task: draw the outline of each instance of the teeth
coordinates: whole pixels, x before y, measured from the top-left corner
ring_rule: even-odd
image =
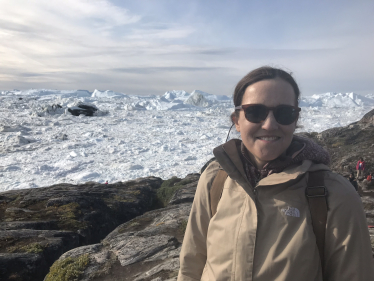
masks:
[[[259,137],[259,139],[267,141],[273,141],[278,139],[278,137]]]

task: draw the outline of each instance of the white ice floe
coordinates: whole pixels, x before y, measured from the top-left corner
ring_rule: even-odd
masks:
[[[304,107],[318,107],[339,108],[346,108],[368,106],[374,106],[374,101],[373,97],[368,96],[368,97],[361,96],[354,93],[327,93],[318,95],[316,94],[310,97],[305,97],[301,99],[300,105]]]
[[[211,100],[207,100],[201,92],[197,91],[193,91],[193,92],[184,102],[184,104],[187,104],[200,107],[208,107],[212,105],[212,101]]]
[[[124,94],[123,93],[119,93],[112,91],[108,90],[104,91],[100,91],[96,89],[95,89],[91,96],[91,97],[96,98],[125,98],[128,96]]]

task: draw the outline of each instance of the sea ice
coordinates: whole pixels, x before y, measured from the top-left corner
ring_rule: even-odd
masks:
[[[87,181],[106,182],[125,181],[139,177],[156,176],[166,179],[172,176],[184,177],[189,173],[199,172],[200,168],[213,156],[212,149],[224,142],[231,125],[229,117],[234,108],[230,97],[213,95],[197,90],[190,94],[185,91],[169,91],[159,96],[135,96],[107,91],[63,90],[34,89],[25,91],[0,91],[0,191],[20,188],[39,187],[65,182],[70,183],[82,183]],[[301,98],[300,104],[302,109],[299,121],[301,127],[298,131],[321,131],[336,126],[344,126],[356,121],[374,107],[374,95],[361,96],[353,93],[341,94],[335,92]],[[64,110],[79,103],[92,104],[102,112],[109,113],[102,116],[73,116]],[[240,135],[232,128],[229,138],[236,138]],[[52,111],[54,105],[59,105],[58,110]],[[191,105],[184,103],[189,99],[193,101]]]

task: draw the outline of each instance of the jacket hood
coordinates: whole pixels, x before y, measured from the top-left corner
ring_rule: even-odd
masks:
[[[240,152],[241,140],[237,139],[233,139],[217,147],[213,150],[213,154],[223,170],[225,170],[232,179],[238,182],[241,186],[245,187],[250,184],[246,176],[246,175],[241,158]]]
[[[259,181],[258,186],[274,185],[284,183],[298,178],[309,171],[326,170],[326,171],[330,169],[325,165],[329,163],[329,158],[328,154],[324,149],[308,139],[294,136],[293,144],[297,144],[289,147],[287,155],[283,155],[265,166],[274,167],[282,167],[282,169],[275,171]],[[242,141],[238,139],[233,139],[215,148],[213,152],[219,164],[228,174],[231,178],[239,183],[243,187],[248,185],[253,188],[253,183],[250,182],[244,168],[241,152]],[[288,163],[283,168],[282,164],[286,162]],[[298,147],[296,149],[291,147]],[[277,165],[272,162],[278,163]],[[293,159],[296,161],[291,161]]]

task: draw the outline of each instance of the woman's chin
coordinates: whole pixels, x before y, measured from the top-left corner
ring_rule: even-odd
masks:
[[[269,154],[265,155],[261,155],[260,157],[256,157],[259,163],[265,163],[265,164],[274,160],[279,157],[280,154]]]

